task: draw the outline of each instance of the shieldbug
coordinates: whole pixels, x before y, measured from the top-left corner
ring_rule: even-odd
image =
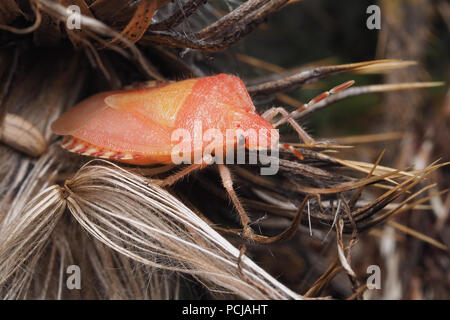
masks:
[[[62,146],[69,151],[89,156],[104,158],[126,163],[138,165],[173,163],[173,153],[174,143],[171,138],[174,130],[183,129],[195,136],[195,123],[199,121],[202,125],[203,131],[214,129],[223,135],[231,131],[237,139],[240,132],[252,129],[265,130],[267,139],[258,139],[252,146],[245,136],[245,147],[249,149],[268,149],[279,144],[278,133],[271,122],[279,113],[284,118],[276,124],[288,122],[297,132],[302,140],[307,144],[314,145],[314,141],[284,108],[278,107],[271,108],[261,115],[258,114],[243,82],[236,76],[220,74],[215,76],[196,78],[175,82],[156,83],[138,88],[100,93],[86,99],[60,116],[51,126],[53,132],[64,136]],[[249,226],[250,220],[235,193],[229,169],[223,164],[217,164],[223,184],[239,214],[244,231],[243,235],[254,240],[264,241],[265,237],[256,235]],[[170,185],[191,172],[206,166],[206,162],[192,164],[162,181],[161,186]],[[316,103],[331,94],[349,87],[353,82],[349,81],[317,96],[304,107]],[[217,151],[222,148],[227,151],[236,147],[237,140],[224,139],[212,148]],[[294,153],[298,158],[302,159],[302,154],[288,144],[278,145]],[[190,149],[193,155],[196,151],[203,151],[210,144],[203,141],[200,145]]]

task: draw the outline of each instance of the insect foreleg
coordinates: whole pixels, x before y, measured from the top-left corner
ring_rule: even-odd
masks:
[[[313,105],[314,105],[323,100],[329,96],[335,94],[348,88],[356,82],[352,80],[346,82],[334,87],[331,89],[327,91],[323,92],[312,99],[307,103],[287,115],[288,116],[284,115],[283,118],[274,124],[274,128],[288,121],[290,122],[291,119],[295,119],[299,117],[302,113],[302,112],[306,110]]]
[[[287,120],[288,122],[298,134],[301,140],[305,142],[305,144],[311,145],[315,145],[315,141],[294,119],[290,118],[287,118],[289,114],[284,108],[280,107],[273,107],[262,114],[261,116],[269,122],[279,114],[288,119]],[[274,128],[276,128],[276,125],[274,125]]]

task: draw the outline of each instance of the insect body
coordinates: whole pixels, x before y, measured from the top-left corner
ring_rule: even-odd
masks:
[[[266,129],[272,136],[257,142],[256,148],[267,148],[278,142],[278,134],[269,122],[255,112],[255,108],[242,81],[235,76],[220,74],[215,76],[191,79],[177,82],[157,83],[151,87],[132,90],[115,91],[97,94],[83,101],[65,113],[51,125],[53,132],[65,136],[62,146],[69,151],[91,156],[105,158],[127,163],[140,165],[160,163],[171,163],[171,153],[174,146],[171,137],[174,130],[182,128],[194,136],[195,123],[201,122],[203,131],[213,128],[225,135],[225,131],[244,130],[253,129],[257,130]],[[224,140],[222,147],[226,148],[229,143],[236,143]],[[207,143],[203,143],[200,148],[204,149]]]

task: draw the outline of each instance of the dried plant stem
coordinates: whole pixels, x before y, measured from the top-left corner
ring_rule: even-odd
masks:
[[[306,109],[296,112],[297,113],[291,117],[296,118],[294,119],[302,118],[312,113],[333,103],[344,99],[349,97],[358,96],[364,94],[393,91],[402,90],[409,90],[423,88],[428,88],[432,87],[441,86],[445,83],[441,82],[413,82],[411,83],[404,83],[388,84],[372,85],[356,87],[350,88],[344,91],[335,94],[330,96]]]

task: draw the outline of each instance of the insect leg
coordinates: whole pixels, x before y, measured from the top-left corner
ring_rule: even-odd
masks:
[[[158,182],[157,183],[159,186],[164,187],[169,186],[173,184],[184,177],[197,170],[202,169],[208,165],[207,163],[203,163],[199,164],[192,164],[173,174]]]
[[[282,114],[283,118],[286,118],[288,122],[294,129],[298,134],[301,140],[305,142],[305,143],[309,145],[313,145],[315,144],[315,140],[296,122],[293,118],[289,118],[289,113],[284,108],[280,107],[273,107],[262,114],[263,118],[270,122],[276,115],[281,114]],[[275,124],[274,127],[275,128],[278,124]]]
[[[318,95],[312,99],[310,101],[299,108],[288,114],[287,116],[283,115],[283,118],[273,125],[276,127],[286,122],[286,121],[290,122],[291,119],[294,119],[301,115],[303,111],[304,111],[309,107],[321,101],[331,95],[337,93],[346,89],[353,85],[356,82],[353,80],[351,80],[336,86],[329,90],[322,93]]]
[[[249,240],[258,242],[263,244],[267,244],[290,239],[296,232],[301,222],[304,208],[306,204],[314,195],[309,194],[305,197],[297,211],[297,212],[289,226],[283,231],[277,235],[270,237],[259,235],[254,233],[250,226],[251,221],[237,196],[233,187],[233,183],[229,169],[224,164],[218,164],[220,176],[221,176],[222,182],[234,205],[240,216],[241,224],[243,227],[243,237]]]
[[[254,233],[250,226],[251,221],[242,205],[242,204],[235,192],[233,186],[233,182],[230,171],[224,164],[218,164],[219,171],[223,185],[230,197],[240,217],[243,228],[243,232],[242,236],[247,239],[253,241],[266,244],[268,243],[272,243],[291,238],[297,230],[300,224],[304,207],[307,202],[314,195],[307,195],[303,201],[289,227],[276,236],[270,237],[259,235]]]
[[[226,166],[222,164],[218,164],[219,171],[222,181],[223,185],[230,197],[240,217],[241,223],[244,229],[244,234],[249,232],[254,233],[249,226],[249,224],[251,221],[247,214],[234,190],[233,186],[233,182],[230,171]]]

